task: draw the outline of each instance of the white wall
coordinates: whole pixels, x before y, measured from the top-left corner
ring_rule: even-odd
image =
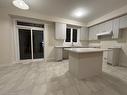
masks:
[[[10,64],[16,61],[15,57],[16,59],[15,51],[13,35],[14,29],[13,30],[12,18],[21,18],[25,19],[27,18],[31,19],[35,21],[37,20],[38,21],[45,21],[44,24],[47,24],[48,28],[47,27],[47,32],[45,34],[45,38],[46,44],[45,42],[46,48],[46,58],[47,60],[51,60],[55,59],[55,50],[54,46],[56,45],[57,41],[56,39],[55,41],[55,24],[52,22],[60,22],[70,24],[76,25],[83,26],[86,24],[75,21],[61,18],[45,16],[45,15],[29,11],[15,10],[11,11],[13,10],[0,9],[1,14],[0,15],[0,64]],[[63,44],[61,41],[60,44]]]
[[[15,53],[14,41],[13,34],[14,30],[12,18],[4,11],[3,11],[0,16],[0,65],[3,64],[1,65],[6,64],[13,64],[11,63],[15,62],[16,58],[14,57],[16,56]],[[53,59],[55,58],[54,54],[55,54],[54,48],[55,42],[54,34],[55,35],[54,23],[50,22],[43,22],[42,20],[42,23],[46,24],[48,26],[47,31],[46,33],[45,31],[46,45],[45,43],[46,47],[46,59],[49,60]]]
[[[11,23],[11,19],[7,14],[3,13],[1,13],[0,18],[0,64],[4,64],[7,63],[12,62],[13,58],[12,43],[12,32]]]

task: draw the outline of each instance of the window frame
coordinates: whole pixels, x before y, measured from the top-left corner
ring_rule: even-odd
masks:
[[[73,44],[71,43],[76,43],[80,42],[80,30],[82,29],[78,28],[68,27],[65,29],[70,28],[71,30],[71,38],[70,42],[66,42],[66,38],[64,41],[66,43]],[[77,29],[77,42],[73,42],[73,29]],[[67,37],[67,36],[66,35],[66,37]]]

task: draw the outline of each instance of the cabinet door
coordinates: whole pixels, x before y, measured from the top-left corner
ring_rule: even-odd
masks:
[[[94,29],[93,34],[93,38],[94,40],[98,40],[97,34],[99,33],[99,25],[95,25],[97,26],[94,26],[93,31]]]
[[[93,35],[94,29],[95,28],[91,27],[89,29],[89,40],[93,40]]]
[[[126,16],[120,17],[120,29],[122,29],[127,28],[127,14]]]
[[[108,61],[107,59],[108,63],[112,64],[113,62],[113,50],[109,50],[111,51],[108,51]]]
[[[96,35],[97,33],[98,35],[99,30],[98,29],[98,25],[94,26],[89,28],[89,40],[97,40],[98,39]]]
[[[88,40],[88,28],[86,27],[82,27],[80,30],[80,40]]]
[[[106,32],[106,30],[105,23],[101,23],[103,24],[99,24],[99,32],[97,33],[101,33]]]
[[[119,37],[119,26],[120,28],[119,23],[119,17],[118,19],[114,19],[113,22],[113,37],[111,37],[115,39]]]
[[[108,51],[104,51],[103,54],[103,63],[106,64],[107,63],[108,55]]]
[[[55,23],[55,35],[56,39],[63,39],[63,41],[66,37],[66,24],[60,23]]]
[[[113,21],[111,20],[106,22],[105,23],[105,27],[106,33],[108,31],[112,31],[113,29]]]
[[[63,59],[63,48],[56,48],[56,60],[59,61]]]

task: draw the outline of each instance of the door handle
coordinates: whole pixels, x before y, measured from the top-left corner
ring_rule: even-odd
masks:
[[[41,42],[42,48],[44,46],[44,42]]]

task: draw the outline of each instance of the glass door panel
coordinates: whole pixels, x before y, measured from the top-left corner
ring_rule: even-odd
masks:
[[[71,42],[71,28],[67,28],[66,31],[66,42]]]
[[[19,39],[19,46],[20,56],[20,60],[31,59],[32,59],[32,55],[31,51],[32,53],[31,48],[31,30],[25,29],[18,29]]]
[[[44,45],[43,32],[42,30],[32,30],[33,40],[33,59],[45,58],[44,57]]]
[[[73,29],[73,42],[77,42],[77,29]]]

